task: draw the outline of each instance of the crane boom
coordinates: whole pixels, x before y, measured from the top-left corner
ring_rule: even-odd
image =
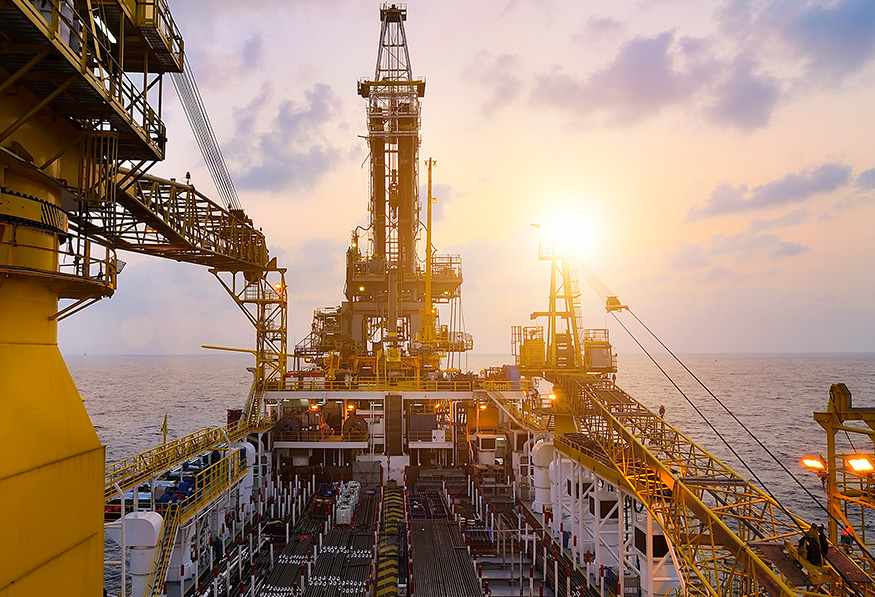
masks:
[[[532,313],[532,318],[548,317],[550,330],[545,344],[543,328],[532,326],[511,329],[519,370],[528,377],[542,377],[553,383],[565,398],[553,404],[557,421],[554,445],[566,457],[602,474],[636,497],[645,506],[674,545],[685,594],[727,597],[811,595],[816,594],[846,595],[871,594],[872,580],[859,566],[834,547],[828,548],[823,565],[811,563],[795,547],[812,527],[615,385],[613,376],[616,366],[606,330],[574,329],[579,325],[576,276],[572,257],[551,247],[546,252],[542,241],[538,256],[551,262],[550,310]],[[561,433],[557,419],[561,417],[568,421],[562,426],[575,432]],[[610,296],[605,308],[616,310],[617,297]],[[555,333],[558,319],[564,319],[564,333]]]
[[[123,171],[117,175],[116,200],[87,206],[82,215],[89,231],[95,234],[111,247],[230,271],[259,270],[267,266],[269,258],[266,240],[262,232],[254,228],[252,221],[241,209],[226,209],[198,191],[192,185],[143,174],[131,181],[126,178],[127,172]]]

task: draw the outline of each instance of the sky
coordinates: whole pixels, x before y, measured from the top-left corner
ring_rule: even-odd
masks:
[[[414,75],[428,81],[422,105],[421,159],[436,159],[434,241],[438,252],[462,256],[464,318],[478,353],[510,353],[510,325],[530,325],[529,313],[547,308],[549,265],[536,259],[541,225],[559,220],[576,232],[579,259],[670,348],[678,353],[875,352],[875,118],[875,4],[870,0],[642,0],[522,2],[517,1],[410,0],[405,25]],[[365,101],[356,94],[356,81],[373,77],[380,31],[378,1],[285,2],[217,0],[208,3],[172,0],[170,4],[208,112],[246,212],[265,233],[272,253],[288,269],[290,346],[308,333],[314,308],[338,305],[342,299],[344,255],[353,227],[367,224],[368,182]],[[255,332],[205,267],[122,253],[127,264],[115,295],[60,323],[59,345],[68,354],[184,354],[201,352],[202,343],[252,348]],[[169,136],[167,158],[150,173],[179,179],[189,170],[196,188],[219,200],[171,85],[166,82],[163,112]],[[619,352],[636,350],[635,343],[605,311],[596,294],[583,287],[585,327],[608,328]],[[620,317],[640,340],[642,331],[626,313]]]

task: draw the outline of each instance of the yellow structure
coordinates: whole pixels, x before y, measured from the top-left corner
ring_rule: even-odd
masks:
[[[58,287],[65,283],[56,276],[59,233],[45,229],[33,220],[14,222],[0,220],[0,413],[0,434],[7,446],[0,460],[0,562],[0,594],[4,597],[42,595],[99,595],[102,585],[104,452],[57,346]],[[48,199],[50,205],[57,205],[57,198],[47,186],[6,171],[5,186]],[[35,200],[2,194],[3,207],[24,208]]]
[[[118,267],[113,249],[101,248],[79,220],[68,216],[113,199],[118,160],[154,161],[162,158],[165,136],[159,113],[150,106],[149,79],[181,66],[181,46],[163,2],[94,2],[94,9],[79,15],[72,3],[11,1],[0,4],[0,32],[4,41],[0,57],[0,413],[0,432],[6,445],[0,464],[0,593],[3,597],[44,595],[93,596],[102,593],[104,451],[57,346],[57,321],[114,292]],[[128,79],[125,69],[145,73],[141,90]],[[109,20],[125,43],[119,46],[105,24]],[[73,299],[73,304],[59,310],[59,299]]]
[[[827,410],[814,413],[814,418],[826,432],[826,459],[819,455],[803,459],[804,466],[816,470],[821,478],[828,497],[828,534],[831,542],[838,544],[842,538],[842,546],[849,556],[860,568],[871,574],[875,571],[875,563],[871,555],[875,550],[875,539],[871,532],[867,533],[875,504],[872,499],[873,491],[873,469],[875,465],[875,455],[872,451],[872,443],[875,438],[875,408],[854,407],[851,392],[844,383],[836,383],[831,385]],[[866,446],[849,452],[841,450],[836,438],[840,431],[844,433],[851,446]],[[862,422],[865,426],[851,424],[852,420]]]
[[[165,157],[166,130],[161,117],[163,78],[169,73],[178,75],[190,101],[192,82],[184,70],[183,43],[164,0],[92,0],[86,3],[52,0],[8,0],[0,3],[0,208],[0,431],[7,445],[0,462],[0,596],[64,595],[72,597],[101,595],[103,587],[103,505],[113,483],[131,488],[145,472],[139,459],[127,470],[105,469],[105,454],[57,346],[57,323],[114,292],[122,265],[114,251],[121,249],[207,265],[257,328],[256,377],[245,420],[227,434],[234,436],[264,423],[259,416],[264,385],[282,378],[286,356],[286,288],[283,271],[269,256],[263,234],[255,229],[234,195],[224,208],[185,184],[144,175],[151,166]],[[148,471],[168,465],[163,452],[146,462]],[[217,431],[203,441],[218,442]]]

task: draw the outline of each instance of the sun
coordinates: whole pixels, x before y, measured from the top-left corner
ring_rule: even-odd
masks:
[[[598,213],[581,200],[567,199],[552,202],[542,213],[541,217],[535,226],[540,229],[540,240],[543,247],[550,245],[561,255],[586,260],[596,253],[601,244],[602,236],[602,229]]]

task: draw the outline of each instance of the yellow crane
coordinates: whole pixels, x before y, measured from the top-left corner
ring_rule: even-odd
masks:
[[[256,326],[256,382],[247,407],[247,423],[257,423],[262,389],[282,377],[286,360],[286,288],[283,271],[268,254],[264,237],[233,201],[226,209],[186,184],[145,174],[165,154],[166,130],[160,114],[164,75],[184,73],[183,41],[164,0],[5,0],[0,3],[0,413],[0,433],[12,448],[0,460],[0,509],[4,518],[0,540],[0,595],[99,595],[102,587],[103,540],[104,448],[100,443],[57,346],[57,322],[114,293],[123,264],[115,253],[121,249],[206,265]],[[50,503],[63,490],[63,507]],[[60,309],[60,299],[72,301]]]
[[[553,405],[556,428],[553,445],[565,456],[617,484],[640,501],[648,509],[676,550],[685,595],[732,597],[818,595],[871,595],[875,592],[870,563],[858,554],[855,562],[835,546],[835,523],[830,524],[831,545],[822,564],[812,564],[797,548],[800,539],[810,532],[811,524],[799,518],[613,383],[616,368],[606,330],[579,330],[579,299],[575,259],[549,244],[540,243],[539,258],[551,262],[551,281],[548,311],[532,313],[532,319],[548,317],[548,334],[546,340],[541,326],[517,326],[512,329],[514,352],[519,370],[529,378],[541,377],[553,383],[559,398]],[[833,433],[849,418],[869,420],[850,407],[850,400],[831,399],[830,413],[816,413],[817,420]],[[628,309],[614,296],[604,297],[608,313]],[[861,493],[846,492],[840,499],[860,502]]]

